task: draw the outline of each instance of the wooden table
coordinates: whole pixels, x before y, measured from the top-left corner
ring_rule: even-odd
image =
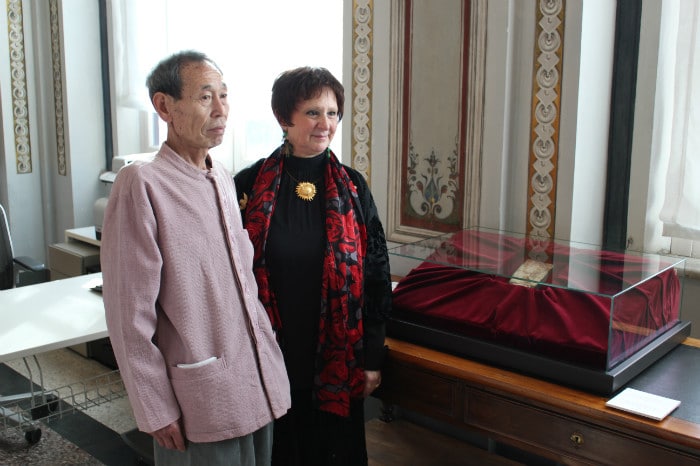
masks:
[[[388,337],[389,352],[381,387],[374,394],[388,405],[396,405],[450,424],[460,429],[481,433],[493,439],[556,461],[563,464],[628,465],[700,465],[700,425],[672,416],[659,422],[605,407],[606,398],[476,362]],[[698,346],[698,340],[688,338],[683,344]]]

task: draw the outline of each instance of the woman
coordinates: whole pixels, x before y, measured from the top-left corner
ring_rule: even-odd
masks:
[[[237,174],[235,180],[244,220],[255,249],[254,266],[261,301],[267,309],[284,355],[292,391],[292,409],[274,423],[273,465],[367,465],[364,425],[364,398],[380,385],[386,320],[391,306],[391,284],[385,236],[369,187],[358,172],[340,163],[329,147],[342,116],[345,89],[327,69],[303,67],[282,73],[273,84],[271,105],[273,112],[283,131],[284,143],[270,155]]]

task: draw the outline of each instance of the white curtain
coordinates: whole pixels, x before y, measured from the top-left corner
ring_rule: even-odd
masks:
[[[678,23],[675,48],[666,46],[665,51],[675,51],[675,66],[673,70],[665,70],[673,75],[672,99],[673,111],[666,180],[665,200],[660,215],[663,225],[663,236],[700,241],[700,40],[699,28],[700,3],[696,0],[680,0],[677,4],[673,5]]]
[[[167,35],[166,0],[121,0],[112,2],[113,47],[115,60],[115,89],[119,105],[152,112],[152,106],[149,100],[145,82],[147,76],[154,65],[167,54]]]

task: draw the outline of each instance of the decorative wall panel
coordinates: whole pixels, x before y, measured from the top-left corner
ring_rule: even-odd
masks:
[[[32,172],[32,156],[31,152],[27,86],[27,80],[25,62],[25,51],[22,4],[21,0],[6,0],[8,24],[10,74],[12,99],[14,138],[16,169],[17,174],[26,174]]]
[[[373,0],[353,0],[353,50],[352,73],[353,92],[352,111],[352,166],[364,175],[365,179],[370,183],[371,165],[371,107],[372,55]]]
[[[530,147],[527,233],[533,236],[554,237],[554,225],[556,208],[557,166],[558,158],[563,46],[565,0],[539,0],[537,3],[535,53],[535,65],[533,80],[533,92]]]
[[[65,176],[67,173],[66,164],[63,105],[63,79],[61,53],[61,34],[58,10],[58,0],[49,0],[50,8],[51,40],[54,97],[55,121],[57,144],[57,170],[59,174]]]
[[[393,123],[390,176],[399,177],[392,183],[397,189],[390,189],[390,204],[389,239],[403,241],[461,229],[472,224],[478,217],[480,143],[483,95],[483,61],[485,21],[485,7],[478,8],[480,1],[442,0],[438,9],[431,0],[409,0],[395,3],[392,13],[397,19],[393,25],[392,36],[400,42],[392,52],[396,88],[392,94]]]

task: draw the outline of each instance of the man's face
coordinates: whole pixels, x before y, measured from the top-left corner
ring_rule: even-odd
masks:
[[[227,99],[227,88],[222,76],[217,69],[208,63],[190,63],[181,68],[181,77],[183,85],[181,99],[176,100],[168,95],[168,102],[170,119],[168,129],[167,144],[181,155],[189,155],[205,153],[211,148],[221,144],[224,135],[229,106]]]

